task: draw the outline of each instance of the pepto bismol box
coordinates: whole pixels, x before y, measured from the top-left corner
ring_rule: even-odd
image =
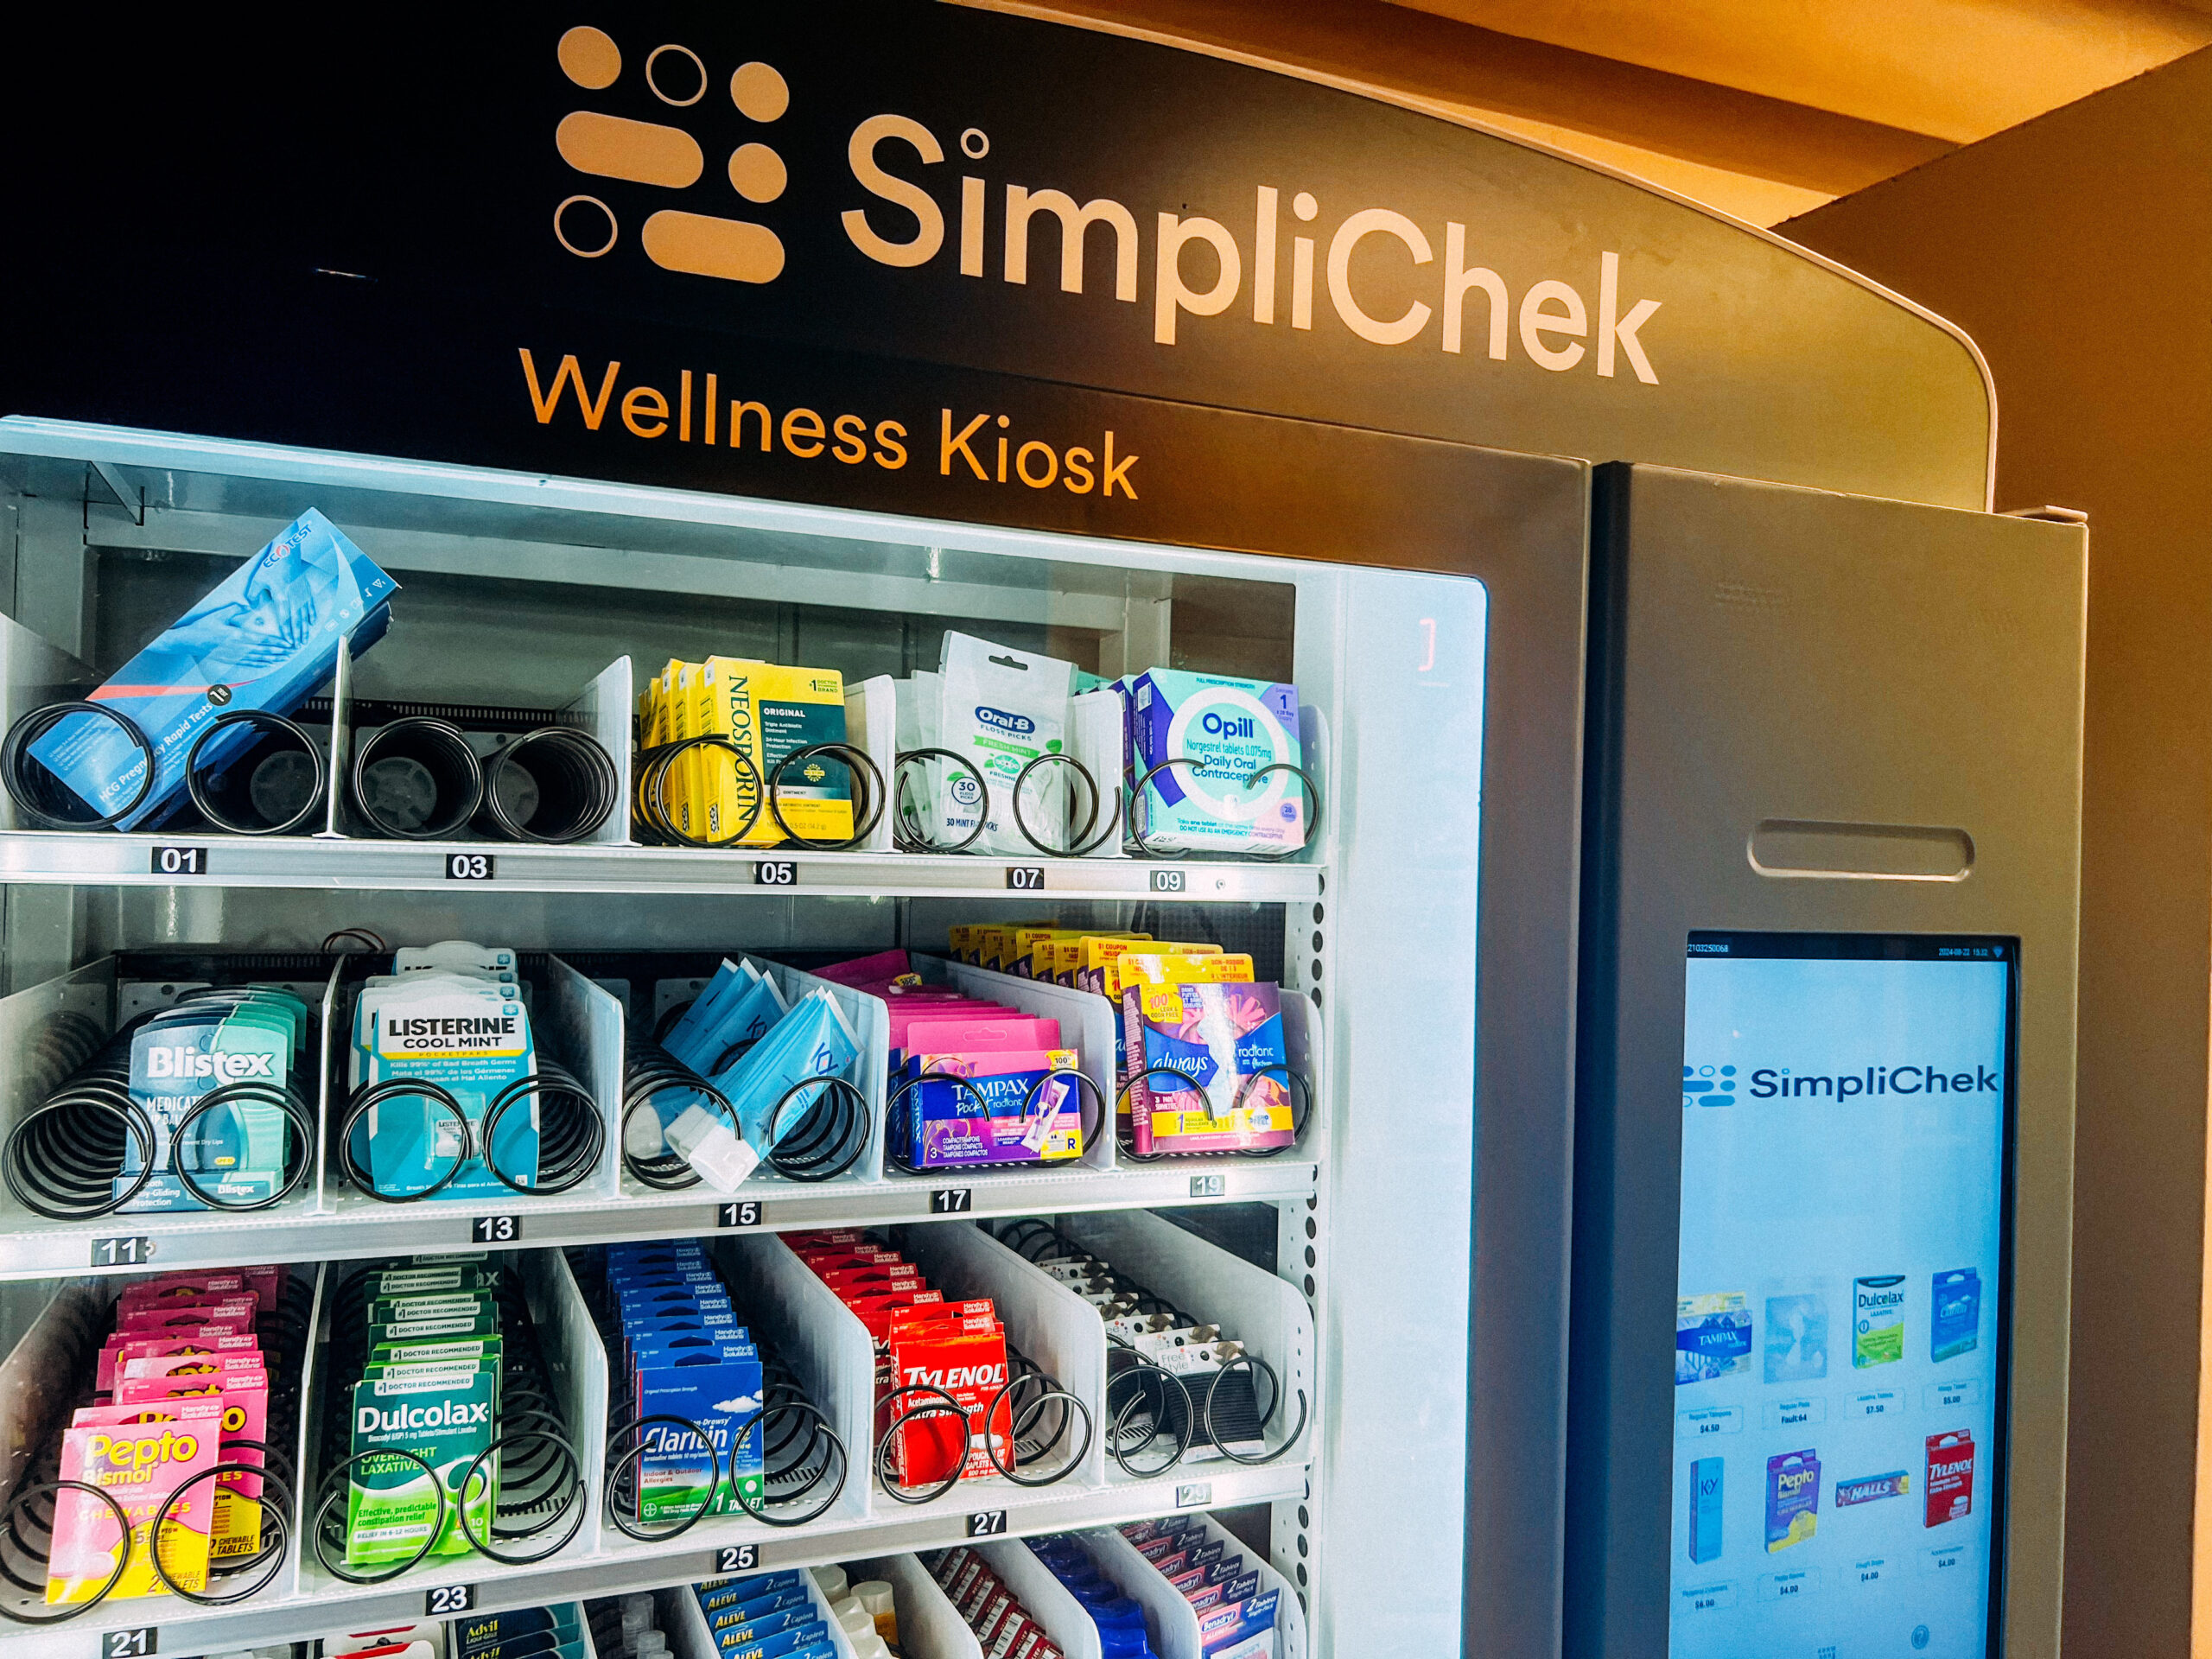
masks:
[[[1906,1281],[1902,1274],[1857,1278],[1853,1282],[1853,1368],[1863,1369],[1900,1361],[1904,1357]]]
[[[1934,1274],[1931,1287],[1930,1360],[1939,1363],[1974,1351],[1978,1344],[1980,1287],[1978,1272],[1969,1268]]]
[[[1769,1458],[1764,1535],[1767,1550],[1771,1554],[1809,1541],[1815,1535],[1821,1465],[1815,1450],[1808,1449]]]

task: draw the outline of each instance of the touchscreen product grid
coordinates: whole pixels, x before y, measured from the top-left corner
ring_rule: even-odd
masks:
[[[1687,962],[1669,1649],[1675,1659],[1980,1659],[1987,1651],[1998,1414],[2003,1382],[1999,1357],[2012,946],[2005,941],[1694,934]]]

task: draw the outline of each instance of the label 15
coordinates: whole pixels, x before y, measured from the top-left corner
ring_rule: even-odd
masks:
[[[740,1201],[719,1205],[717,1211],[717,1226],[723,1229],[748,1228],[760,1224],[762,1206],[759,1201]]]
[[[522,1236],[522,1217],[509,1214],[474,1217],[472,1221],[472,1242],[479,1243],[506,1243],[518,1241]]]
[[[445,861],[445,879],[458,880],[490,880],[495,879],[495,856],[488,854],[456,853],[448,855]]]
[[[716,1551],[715,1570],[718,1576],[754,1571],[759,1567],[759,1546],[753,1543],[722,1546]]]
[[[476,1605],[475,1587],[472,1585],[459,1585],[430,1588],[425,1594],[425,1614],[429,1617],[448,1617],[469,1611]]]
[[[967,1519],[967,1536],[971,1538],[1004,1535],[1007,1530],[1007,1513],[1003,1509],[971,1513]]]
[[[208,873],[207,855],[206,848],[193,846],[156,846],[150,849],[150,873],[158,875],[202,875]]]
[[[158,1632],[156,1627],[139,1627],[133,1629],[112,1630],[102,1634],[100,1650],[101,1659],[143,1659],[157,1652]]]

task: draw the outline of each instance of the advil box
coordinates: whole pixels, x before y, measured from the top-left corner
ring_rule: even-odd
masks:
[[[1975,1447],[1969,1431],[1961,1430],[1926,1437],[1925,1527],[1930,1528],[1969,1516],[1972,1508]]]

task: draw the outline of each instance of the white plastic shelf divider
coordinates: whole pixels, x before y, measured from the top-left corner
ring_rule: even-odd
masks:
[[[735,851],[619,845],[334,839],[325,836],[248,837],[185,832],[145,834],[55,830],[0,831],[0,882],[48,885],[194,887],[455,893],[449,861],[458,854],[493,858],[492,876],[465,884],[480,890],[592,894],[758,893],[762,896],[1007,898],[1010,892],[1046,899],[1206,902],[1287,902],[1319,897],[1326,866],[1314,863],[977,857],[878,852]],[[164,872],[162,849],[200,849],[206,874]],[[1015,871],[1040,870],[1039,886],[1016,887]]]
[[[916,1556],[904,1554],[863,1559],[843,1563],[852,1584],[874,1580],[891,1585],[897,1619],[899,1649],[907,1659],[983,1659],[976,1637]]]

